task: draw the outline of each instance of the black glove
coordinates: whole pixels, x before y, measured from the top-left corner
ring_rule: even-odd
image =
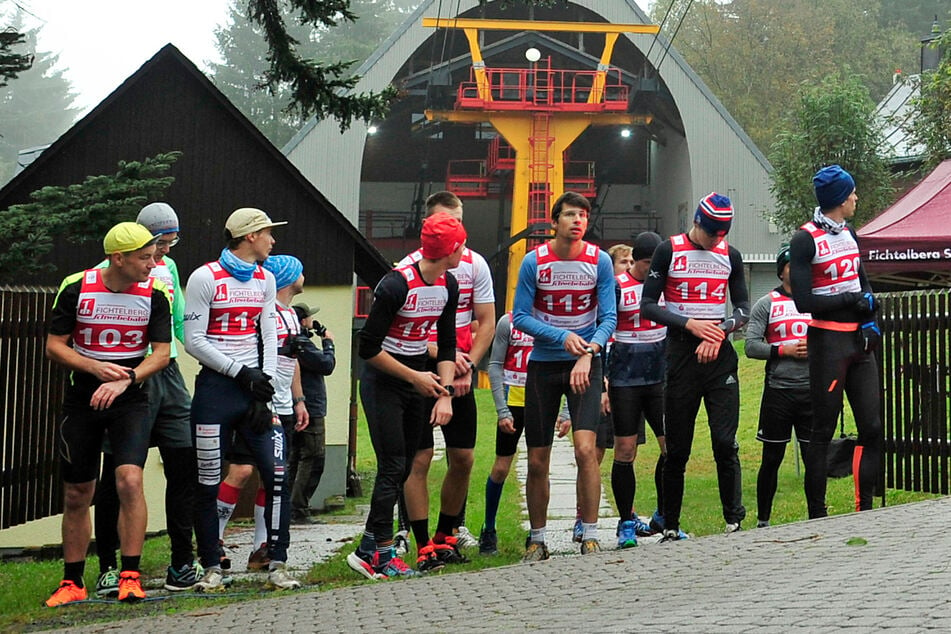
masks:
[[[250,392],[256,401],[269,402],[272,398],[274,394],[274,388],[270,382],[271,377],[259,369],[243,366],[235,377],[239,384]]]
[[[256,434],[263,434],[269,431],[273,423],[273,415],[268,404],[259,400],[255,400],[251,404],[245,415],[243,423],[247,425],[252,432]]]
[[[881,331],[874,321],[865,322],[861,327],[861,333],[863,340],[863,348],[866,353],[874,352],[879,346],[881,338]]]
[[[877,311],[878,305],[874,295],[870,292],[865,292],[860,294],[860,298],[855,302],[855,309],[862,315],[872,315]]]

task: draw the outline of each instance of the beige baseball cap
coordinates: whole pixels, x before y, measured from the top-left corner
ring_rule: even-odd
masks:
[[[264,211],[256,208],[239,208],[232,213],[226,221],[225,228],[230,234],[232,238],[238,238],[261,230],[267,228],[286,225],[287,221],[273,222]]]

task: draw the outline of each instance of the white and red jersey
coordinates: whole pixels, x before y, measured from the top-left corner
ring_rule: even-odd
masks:
[[[474,317],[472,304],[483,304],[494,303],[494,288],[488,265],[482,256],[466,247],[463,252],[459,265],[448,271],[456,278],[459,289],[459,296],[455,321],[456,327],[457,349],[463,352],[471,351],[473,343],[471,325]],[[415,250],[398,263],[397,269],[422,260],[421,250]],[[435,343],[437,338],[436,328],[430,334],[430,342]]]
[[[770,312],[765,331],[765,341],[771,345],[778,346],[790,343],[795,343],[807,336],[808,325],[811,318],[810,313],[802,313],[798,311],[792,298],[774,290],[770,292]]]
[[[634,278],[628,271],[615,277],[620,288],[620,300],[617,308],[618,324],[613,339],[620,343],[652,343],[665,340],[668,327],[640,317],[641,301],[644,283]],[[662,295],[658,304],[664,306],[664,300]]]
[[[413,265],[406,265],[396,269],[406,279],[408,286],[408,293],[403,305],[398,311],[382,343],[382,348],[391,353],[410,356],[426,354],[430,331],[434,329],[448,301],[448,289],[445,275],[441,275],[432,285],[427,285]]]
[[[98,360],[111,361],[144,357],[149,346],[148,329],[152,307],[152,292],[155,279],[151,276],[147,281],[134,284],[121,293],[112,292],[106,286],[102,278],[103,269],[88,269],[83,273],[77,305],[76,320],[72,336],[74,349],[84,356]]]
[[[813,238],[815,245],[815,254],[811,262],[812,284],[812,295],[834,295],[845,292],[861,292],[861,283],[859,278],[860,254],[857,243],[850,231],[844,230],[838,234],[832,234],[820,228],[811,221],[802,226]]]
[[[297,363],[296,358],[278,353],[277,358],[276,373],[272,380],[275,391],[272,401],[276,413],[280,415],[289,415],[293,413],[293,407],[291,387]],[[275,323],[277,335],[277,347],[280,348],[288,343],[288,338],[301,332],[299,321],[296,312],[292,309],[284,307],[280,303],[276,303],[277,319]]]
[[[552,250],[547,242],[535,248],[537,263],[533,312],[535,318],[555,328],[576,331],[594,324],[597,317],[597,292],[598,266],[600,250],[596,245],[582,241],[582,252],[578,258],[571,260],[562,260]]]
[[[261,317],[267,289],[265,271],[258,265],[250,281],[242,282],[236,279],[221,266],[219,262],[215,261],[205,265],[212,273],[214,291],[210,306],[207,330],[207,337],[214,347],[237,362],[254,367],[258,366],[258,347],[257,324]]]
[[[666,301],[666,308],[673,313],[689,318],[715,320],[724,320],[729,280],[732,270],[728,244],[724,239],[711,250],[704,250],[693,245],[685,233],[671,237],[672,255],[663,294]]]
[[[524,387],[527,376],[527,368],[530,354],[533,347],[534,337],[523,332],[510,325],[510,330],[508,340],[508,345],[503,365],[503,384],[512,387]],[[512,316],[509,312],[509,323],[512,323]]]
[[[168,290],[170,299],[173,303],[175,298],[175,294],[178,290],[175,284],[175,280],[170,268],[165,262],[164,259],[157,261],[156,265],[151,272],[151,276],[158,279],[164,283]]]

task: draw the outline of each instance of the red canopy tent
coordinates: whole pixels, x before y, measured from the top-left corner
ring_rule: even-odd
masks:
[[[857,231],[863,264],[869,275],[877,280],[917,285],[924,283],[947,285],[951,279],[951,158],[943,162],[923,180],[888,208]]]

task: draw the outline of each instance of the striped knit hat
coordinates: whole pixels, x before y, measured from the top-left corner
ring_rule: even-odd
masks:
[[[712,192],[701,200],[695,214],[694,221],[708,234],[720,237],[726,236],[730,229],[734,212],[731,202],[729,198]]]

